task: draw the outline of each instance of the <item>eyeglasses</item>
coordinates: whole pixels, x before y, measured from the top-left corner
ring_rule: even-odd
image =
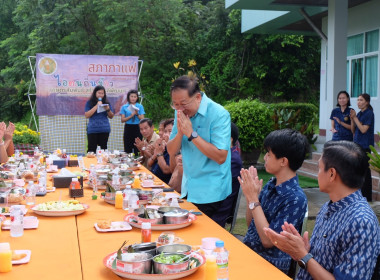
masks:
[[[190,101],[185,104],[178,104],[180,105],[173,104],[173,103],[172,101],[170,105],[172,109],[177,110],[181,109],[182,108],[186,109],[189,108],[194,99],[196,95],[195,93],[190,99]]]

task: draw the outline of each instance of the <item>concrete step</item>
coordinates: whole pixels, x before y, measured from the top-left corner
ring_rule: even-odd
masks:
[[[320,158],[322,154],[323,153],[317,152],[313,152],[312,155],[312,159],[310,160],[317,161],[320,159]]]
[[[317,173],[307,171],[301,168],[302,169],[297,170],[297,174],[300,175],[310,178],[314,179],[318,179],[318,177]]]

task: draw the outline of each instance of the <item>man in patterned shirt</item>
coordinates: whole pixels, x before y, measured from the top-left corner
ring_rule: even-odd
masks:
[[[287,253],[294,259],[298,261],[301,269],[296,279],[372,279],[379,279],[378,271],[374,276],[374,270],[380,251],[380,239],[379,222],[365,198],[361,194],[360,187],[363,183],[365,173],[367,165],[365,153],[357,144],[348,141],[326,142],[319,164],[318,180],[320,191],[328,193],[330,200],[321,209],[317,217],[312,237],[309,244],[307,231],[302,238],[293,225],[286,223],[282,227],[283,231],[279,234],[269,229],[265,229],[265,233],[278,248]]]
[[[269,238],[264,234],[264,227],[269,227],[277,232],[281,232],[281,225],[286,221],[294,224],[298,230],[301,228],[303,220],[307,207],[307,199],[298,182],[296,171],[303,163],[308,147],[307,139],[299,132],[289,129],[284,129],[271,132],[264,140],[264,146],[267,152],[264,158],[266,171],[275,176],[261,189],[264,182],[257,177],[257,170],[252,166],[247,170],[242,168],[239,180],[243,191],[247,201],[246,221],[249,228],[244,240],[245,244],[285,273],[288,273],[291,260],[290,256],[276,248]]]

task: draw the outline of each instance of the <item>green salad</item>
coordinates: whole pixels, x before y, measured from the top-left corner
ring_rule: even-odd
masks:
[[[185,257],[182,255],[164,255],[163,251],[162,253],[154,258],[155,261],[161,263],[167,264],[171,264],[175,263]],[[182,260],[185,261],[188,259],[186,258]]]

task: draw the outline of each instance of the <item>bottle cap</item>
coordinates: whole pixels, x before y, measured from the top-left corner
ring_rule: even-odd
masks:
[[[224,247],[224,241],[219,240],[215,242],[215,246],[218,248]]]
[[[143,228],[141,229],[151,229],[151,223],[147,222],[143,222],[141,227]]]
[[[116,195],[121,194],[123,193],[120,191],[116,191]]]
[[[10,244],[8,243],[0,243],[0,252],[10,251]]]

